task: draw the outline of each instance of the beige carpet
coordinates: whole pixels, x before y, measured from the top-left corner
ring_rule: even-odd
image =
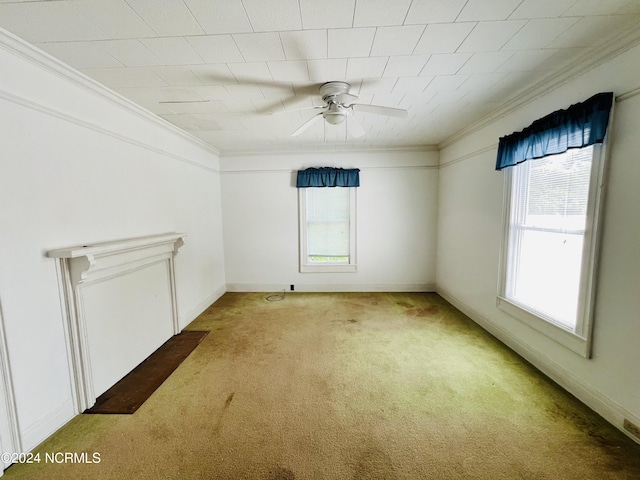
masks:
[[[212,332],[134,415],[80,415],[38,448],[42,463],[34,465],[16,465],[7,470],[5,479],[249,479],[272,480],[332,479],[640,479],[640,446],[631,441],[500,344],[435,294],[288,294],[282,302],[267,302],[264,294],[226,294],[188,327]],[[45,463],[45,454],[54,452],[99,453],[100,463]]]

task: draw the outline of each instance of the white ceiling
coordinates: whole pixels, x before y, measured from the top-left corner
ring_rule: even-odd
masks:
[[[613,38],[640,26],[640,0],[69,0],[25,1],[0,0],[0,26],[19,36],[224,152],[363,147],[389,147],[435,145],[515,98],[525,90],[606,44]],[[348,138],[344,124],[335,126],[319,122],[296,138],[289,135],[316,112],[312,110],[293,111],[277,115],[267,113],[323,104],[317,92],[319,84],[334,80],[349,81],[360,102],[408,109],[408,118],[394,118],[358,112],[354,114],[367,133],[362,138]],[[169,101],[209,100],[198,103],[165,104]]]

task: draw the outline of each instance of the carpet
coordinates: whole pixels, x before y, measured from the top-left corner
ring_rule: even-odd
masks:
[[[168,378],[207,335],[209,331],[185,331],[172,337],[133,370],[108,390],[97,398],[95,405],[85,411],[84,414],[133,414],[158,388]]]

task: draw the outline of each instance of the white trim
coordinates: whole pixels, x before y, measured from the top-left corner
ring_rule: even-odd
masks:
[[[505,329],[496,325],[489,319],[467,305],[445,289],[438,285],[435,292],[446,300],[481,327],[523,358],[548,377],[577,398],[634,441],[640,444],[639,440],[624,429],[623,424],[625,418],[636,424],[640,424],[637,418],[626,409],[607,397],[602,393],[584,382],[561,365],[551,360],[546,356],[533,349]]]
[[[433,282],[425,282],[423,283],[403,283],[357,284],[353,283],[349,284],[327,284],[295,283],[295,292],[290,292],[289,285],[275,284],[233,283],[228,283],[226,287],[228,292],[279,292],[285,290],[287,294],[294,294],[298,292],[393,292],[436,292],[436,284]]]
[[[177,127],[89,77],[76,70],[40,49],[0,27],[0,47],[52,73],[105,99],[137,116],[162,128],[198,147],[216,155],[220,155],[220,150]]]
[[[174,257],[182,245],[185,234],[171,233],[104,243],[57,249],[47,252],[48,257],[57,259],[57,268],[63,314],[72,386],[74,411],[78,414],[94,405],[96,398],[92,373],[91,360],[83,295],[84,287],[135,271],[157,263],[167,262],[173,335],[180,332],[175,281]]]
[[[285,173],[294,174],[300,169],[296,168],[276,168],[272,169],[253,169],[231,170],[233,169],[226,170],[220,169],[220,175],[231,174],[269,174],[273,173],[280,174]],[[390,170],[422,170],[424,169],[429,170],[433,169],[437,170],[441,167],[436,164],[431,165],[398,165],[378,166],[358,167],[360,171],[375,170],[385,169]]]
[[[93,131],[98,133],[115,139],[150,151],[199,168],[214,172],[219,172],[219,169],[186,158],[156,147],[153,145],[140,141],[133,137],[123,135],[95,124],[75,117],[62,112],[21,97],[12,94],[5,91],[0,90],[0,99],[31,109],[58,119]]]
[[[456,164],[463,161],[468,160],[493,150],[497,151],[498,145],[499,144],[495,143],[494,144],[484,147],[475,150],[471,152],[455,158],[446,162],[438,164],[440,169]]]
[[[590,358],[590,345],[587,339],[554,323],[551,319],[546,319],[542,314],[534,313],[527,308],[505,298],[498,296],[496,300],[496,306],[509,315],[524,323],[531,328],[555,341],[561,345],[586,358]]]
[[[76,413],[73,400],[70,398],[42,416],[39,420],[25,428],[23,431],[23,439],[24,453],[29,452],[75,417]]]
[[[1,411],[4,418],[0,418],[0,433],[1,439],[0,446],[4,450],[0,453],[10,452],[19,453],[23,453],[23,443],[21,438],[11,372],[1,305],[0,308],[0,402],[3,402]],[[9,465],[0,460],[0,478],[3,474],[3,472]]]
[[[403,146],[393,147],[372,147],[370,148],[359,146],[340,148],[339,147],[333,148],[329,147],[325,144],[319,144],[312,147],[290,150],[271,149],[249,150],[232,150],[225,150],[220,153],[220,157],[267,155],[307,155],[311,154],[324,155],[327,153],[368,153],[379,152],[383,153],[398,152],[439,152],[438,145],[420,145],[401,147]]]

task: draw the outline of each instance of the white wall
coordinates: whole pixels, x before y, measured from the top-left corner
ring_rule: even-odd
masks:
[[[276,291],[294,284],[297,291],[418,291],[433,290],[435,278],[435,255],[437,204],[438,154],[434,151],[411,152],[407,151],[386,151],[382,152],[327,152],[273,155],[225,156],[221,157],[224,238],[227,281],[227,288],[232,291]],[[295,176],[298,169],[324,166],[360,169],[361,186],[357,189],[357,257],[358,271],[354,273],[300,273],[298,247],[298,194],[295,185]]]
[[[23,450],[29,450],[74,416],[61,307],[54,259],[45,257],[46,251],[56,248],[176,231],[188,234],[176,258],[176,283],[180,323],[183,327],[225,291],[218,157],[214,152],[147,113],[112,94],[33,48],[0,31],[0,141],[2,148],[0,164],[0,297]]]
[[[636,46],[476,131],[469,133],[441,151],[438,225],[437,290],[490,331],[621,429],[624,417],[639,425],[640,415],[640,297],[640,224],[638,220],[640,167],[640,94],[616,103],[608,144],[610,171],[604,215],[604,226],[594,325],[593,359],[585,359],[526,326],[496,308],[496,296],[502,213],[503,174],[494,170],[498,138],[522,129],[536,119],[602,91],[612,91],[618,96],[640,87],[640,47]]]

